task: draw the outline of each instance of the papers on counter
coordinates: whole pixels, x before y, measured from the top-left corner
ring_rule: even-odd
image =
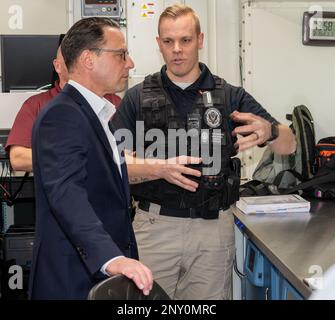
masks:
[[[277,195],[269,196],[247,197],[241,197],[239,201],[237,201],[236,205],[243,213],[248,214],[276,213],[297,212],[309,212],[310,208],[310,202],[304,199],[301,196],[293,194],[295,195]]]

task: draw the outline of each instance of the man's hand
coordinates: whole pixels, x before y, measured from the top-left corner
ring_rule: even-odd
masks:
[[[121,257],[114,260],[107,265],[106,271],[111,275],[121,274],[132,280],[136,285],[142,291],[144,295],[149,295],[153,285],[153,277],[150,269],[143,264],[139,261],[125,257]]]
[[[148,158],[144,159],[138,158],[128,151],[125,152],[130,184],[136,184],[160,179],[164,179],[170,183],[174,184],[191,192],[195,192],[199,184],[186,177],[183,175],[188,175],[197,177],[201,177],[201,172],[185,166],[189,164],[198,164],[202,162],[201,158],[196,157],[182,156],[166,159],[152,159]]]
[[[236,143],[239,151],[243,151],[250,148],[263,143],[267,141],[271,136],[271,123],[263,118],[254,114],[250,113],[241,113],[235,110],[230,116],[233,121],[244,124],[234,129],[233,135],[241,135]]]
[[[170,158],[165,160],[165,164],[162,164],[160,170],[160,174],[159,172],[160,177],[173,184],[192,192],[195,192],[198,187],[198,183],[184,176],[184,175],[188,175],[197,177],[201,177],[201,171],[190,168],[184,165],[191,164],[197,164],[201,163],[201,158],[192,157],[186,156],[178,156],[180,157]]]

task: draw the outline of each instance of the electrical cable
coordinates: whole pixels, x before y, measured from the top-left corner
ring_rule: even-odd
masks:
[[[2,191],[1,193],[0,191],[0,201],[4,202],[9,206],[13,206],[15,202],[15,201],[18,197],[21,190],[29,175],[29,172],[25,172],[24,176],[22,178],[18,187],[15,192],[12,192],[12,171],[10,170],[10,166],[8,162],[9,161],[2,161],[2,169],[0,183],[0,187]],[[6,177],[8,176],[8,187],[6,188],[5,182],[5,177]],[[4,175],[4,171],[6,167],[6,172],[5,170],[6,175]]]
[[[233,263],[235,273],[239,276],[238,277],[242,279],[246,277],[247,275],[238,270],[236,255],[236,253],[235,251],[235,255]]]

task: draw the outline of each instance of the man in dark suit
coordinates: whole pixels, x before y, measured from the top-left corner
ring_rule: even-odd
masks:
[[[61,48],[69,74],[69,82],[60,93],[39,114],[33,129],[33,168],[35,179],[36,203],[37,209],[35,242],[29,292],[32,299],[85,299],[93,285],[110,275],[123,274],[134,281],[137,286],[145,294],[149,294],[153,281],[151,272],[147,267],[137,260],[138,256],[136,243],[131,223],[127,170],[125,164],[121,163],[114,136],[108,127],[108,122],[114,111],[112,106],[103,96],[108,93],[114,93],[124,89],[129,71],[134,65],[128,54],[124,37],[117,24],[109,19],[101,18],[87,18],[79,21],[70,29],[63,40]]]

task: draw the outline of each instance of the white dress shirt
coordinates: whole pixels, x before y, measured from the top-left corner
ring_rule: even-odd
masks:
[[[73,80],[70,79],[68,83],[78,90],[87,101],[99,119],[102,126],[105,132],[113,152],[113,157],[114,161],[117,165],[120,174],[122,179],[121,163],[120,158],[115,138],[109,128],[108,123],[111,118],[114,114],[116,110],[114,105],[111,102],[104,98],[101,98],[91,91]],[[104,264],[100,270],[100,271],[106,275],[110,275],[106,271],[107,265],[114,260],[124,256],[119,256],[111,259]]]
[[[102,126],[105,132],[113,152],[114,161],[117,165],[119,172],[122,177],[120,156],[118,150],[116,141],[114,136],[110,130],[108,124],[109,121],[114,114],[116,110],[115,106],[111,102],[104,98],[99,97],[94,93],[78,83],[73,80],[69,80],[69,84],[76,88],[84,97],[87,101],[99,119]]]

